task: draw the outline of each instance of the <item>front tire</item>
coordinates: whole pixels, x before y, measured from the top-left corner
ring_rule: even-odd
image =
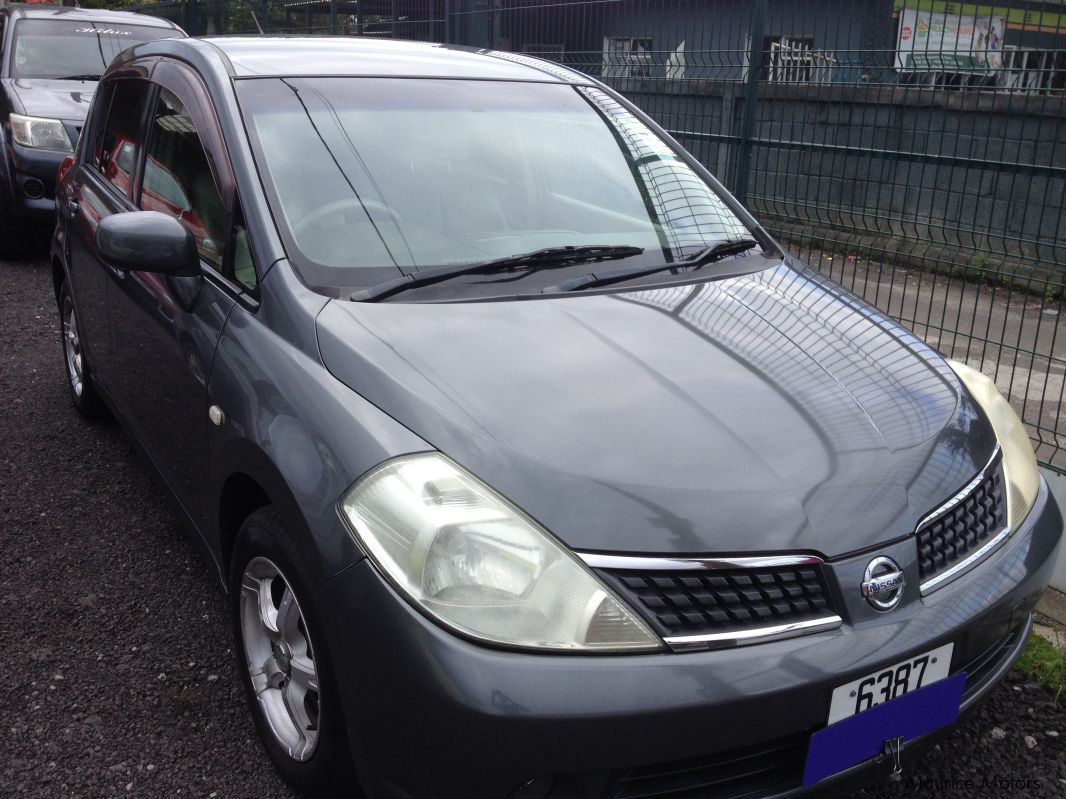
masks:
[[[61,344],[63,348],[64,361],[72,403],[79,414],[84,418],[90,420],[99,419],[107,415],[107,409],[96,390],[92,378],[92,374],[84,348],[77,320],[77,314],[66,281],[63,281],[59,295]]]
[[[322,630],[316,619],[311,577],[276,511],[270,506],[255,511],[242,525],[235,544],[230,573],[230,597],[239,671],[261,740],[278,771],[297,791],[308,797],[361,796],[352,769],[341,705]]]

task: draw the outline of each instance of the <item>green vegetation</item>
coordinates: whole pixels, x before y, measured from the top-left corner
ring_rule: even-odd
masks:
[[[1016,667],[1027,679],[1040,683],[1052,692],[1057,703],[1066,686],[1066,655],[1055,646],[1037,634],[1033,634],[1028,641],[1026,648],[1017,662]]]

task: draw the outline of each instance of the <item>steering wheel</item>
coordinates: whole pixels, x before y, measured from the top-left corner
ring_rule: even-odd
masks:
[[[334,214],[350,210],[358,216],[365,216],[377,221],[383,217],[391,218],[394,223],[398,225],[402,223],[402,219],[396,211],[380,201],[369,199],[361,199],[354,197],[345,197],[317,207],[293,225],[293,232],[295,236],[299,237],[310,229],[318,227],[320,222]]]

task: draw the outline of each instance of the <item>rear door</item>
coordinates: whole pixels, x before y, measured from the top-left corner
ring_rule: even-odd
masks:
[[[138,158],[136,204],[142,209],[167,214],[179,220],[193,234],[201,263],[200,277],[173,278],[133,271],[111,283],[109,303],[119,389],[124,410],[175,494],[199,526],[206,520],[208,412],[207,383],[217,342],[228,314],[236,301],[254,303],[249,294],[253,286],[241,286],[234,278],[234,259],[246,254],[231,168],[207,89],[193,71],[174,62],[161,61],[151,76],[155,87],[146,117],[144,147]]]

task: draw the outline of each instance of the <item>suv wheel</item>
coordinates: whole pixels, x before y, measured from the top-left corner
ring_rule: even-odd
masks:
[[[19,221],[10,214],[2,197],[0,197],[0,257],[11,258],[21,257],[26,251],[27,238],[24,229],[20,226]],[[0,193],[4,190],[0,185]]]

